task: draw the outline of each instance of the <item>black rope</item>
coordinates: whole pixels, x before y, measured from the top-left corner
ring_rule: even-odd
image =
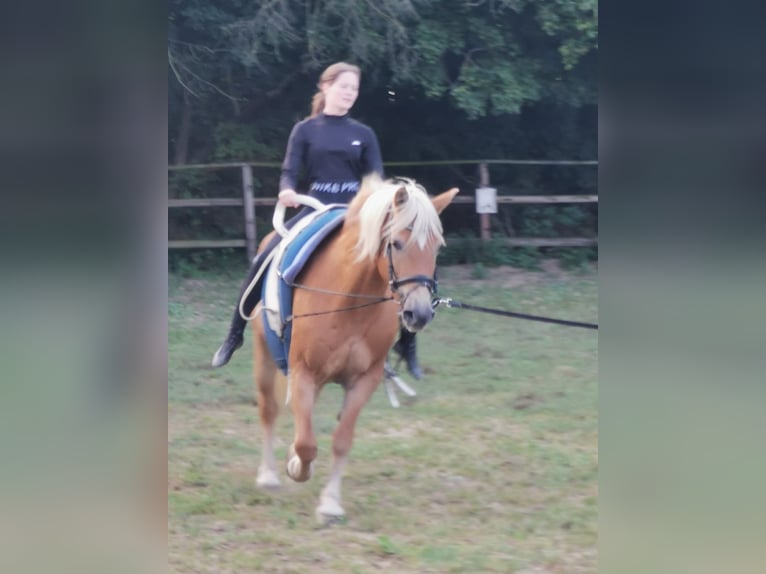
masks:
[[[498,315],[548,323],[598,330],[598,324],[558,319],[515,312],[484,307],[472,305],[455,301],[451,299],[438,299],[434,301],[434,308],[443,303],[449,307],[466,309],[481,312]]]

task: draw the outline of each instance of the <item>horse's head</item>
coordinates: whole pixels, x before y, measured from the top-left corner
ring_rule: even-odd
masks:
[[[435,276],[437,250],[444,242],[439,214],[452,200],[459,190],[454,188],[431,199],[422,187],[410,179],[396,179],[383,182],[366,180],[363,189],[370,184],[376,189],[365,198],[359,212],[360,224],[359,259],[377,257],[377,272],[388,281],[391,291],[399,303],[402,322],[407,329],[414,332],[423,329],[433,318],[432,298],[436,289]]]

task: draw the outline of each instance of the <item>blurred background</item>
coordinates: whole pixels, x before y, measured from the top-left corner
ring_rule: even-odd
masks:
[[[281,162],[292,125],[307,116],[319,75],[331,62],[348,61],[362,68],[360,96],[350,115],[374,128],[380,142],[387,176],[412,176],[433,193],[460,186],[463,203],[444,215],[449,249],[442,254],[442,263],[525,263],[544,255],[583,262],[596,259],[597,211],[597,3],[591,0],[465,2],[456,0],[280,2],[192,1],[169,3],[168,54],[168,134],[171,270],[179,270],[190,262],[203,267],[229,254],[239,261],[245,249],[227,248],[245,237],[242,206],[243,190],[242,163],[250,166],[258,237],[270,229],[271,207],[262,208],[277,195]],[[495,187],[499,196],[589,196],[582,202],[501,203],[487,222],[494,244],[480,246],[469,241],[481,234],[472,196],[480,185]],[[496,160],[487,166],[482,180],[481,160]],[[218,240],[214,254],[202,247]]]

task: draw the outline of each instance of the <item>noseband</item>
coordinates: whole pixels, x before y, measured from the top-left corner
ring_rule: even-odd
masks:
[[[436,294],[438,290],[438,282],[434,276],[432,277],[424,275],[415,275],[399,279],[394,268],[392,253],[392,244],[389,240],[386,247],[386,252],[388,259],[389,284],[393,293],[398,296],[400,305],[403,305],[407,298],[417,287],[411,289],[405,294],[401,293],[400,288],[404,285],[413,283],[427,288],[432,296]]]

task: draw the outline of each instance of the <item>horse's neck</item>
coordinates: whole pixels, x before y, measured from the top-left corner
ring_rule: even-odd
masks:
[[[342,233],[327,247],[332,261],[332,266],[337,272],[332,274],[329,280],[335,284],[335,289],[340,291],[376,295],[384,296],[388,289],[388,283],[379,273],[377,267],[377,260],[371,260],[355,261],[356,255],[356,246],[358,235],[358,223],[344,229]]]

